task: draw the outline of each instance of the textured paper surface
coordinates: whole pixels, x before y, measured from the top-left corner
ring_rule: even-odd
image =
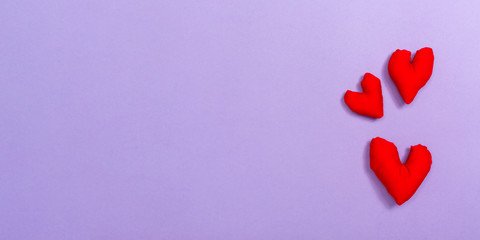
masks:
[[[369,2],[313,1],[7,1],[0,2],[0,239],[11,239],[372,239],[475,239],[479,238],[480,160],[480,112],[480,43],[480,4],[473,1],[373,1]],[[419,144],[426,145],[433,155],[433,168],[415,195],[399,208],[368,167],[368,142],[377,135],[395,143],[405,160],[409,146]],[[433,75],[411,105],[404,105],[388,75],[386,66],[389,55],[398,48],[413,51],[427,46],[433,48],[435,56]],[[382,79],[385,117],[375,121],[351,113],[341,100],[346,89],[359,90],[359,82],[366,71]]]

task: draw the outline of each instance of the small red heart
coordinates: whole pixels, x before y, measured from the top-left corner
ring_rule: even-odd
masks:
[[[383,117],[383,98],[382,93],[381,84],[379,79],[373,75],[369,73],[365,73],[363,80],[360,82],[364,93],[350,91],[349,89],[344,96],[344,100],[348,107],[354,112],[358,114],[368,116],[374,118],[379,118]]]
[[[396,86],[405,103],[410,104],[413,100],[419,91],[428,81],[432,74],[434,59],[432,48],[425,47],[417,51],[412,62],[411,59],[411,52],[406,50],[396,50],[392,55],[389,61],[388,66],[389,74]]]
[[[398,205],[401,205],[412,197],[423,181],[429,172],[432,164],[432,157],[427,147],[421,145],[411,146],[410,152],[408,158],[404,164],[401,163],[396,146],[392,143],[381,138],[378,137],[373,139],[370,144],[370,167],[386,188],[389,193],[395,200]]]

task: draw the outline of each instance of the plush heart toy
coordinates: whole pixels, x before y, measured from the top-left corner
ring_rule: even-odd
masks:
[[[432,162],[432,158],[430,152],[426,147],[421,145],[411,146],[410,152],[408,158],[404,164],[401,163],[396,146],[392,143],[378,137],[372,140],[370,146],[370,167],[386,188],[389,193],[395,200],[398,205],[401,205],[412,197],[423,181],[430,170]]]
[[[418,92],[427,82],[431,76],[433,68],[434,57],[432,49],[426,47],[417,51],[412,62],[411,59],[411,55],[410,51],[404,50],[396,50],[391,57],[388,64],[388,69],[389,73],[405,103],[410,104],[413,100]]]
[[[362,115],[368,116],[374,118],[381,118],[383,115],[383,98],[382,93],[381,84],[379,79],[373,75],[369,73],[365,73],[364,77],[361,83],[363,93],[350,91],[349,89],[344,96],[344,100],[347,105],[352,111]]]

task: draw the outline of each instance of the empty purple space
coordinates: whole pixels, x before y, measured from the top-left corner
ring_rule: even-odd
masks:
[[[480,70],[480,3],[473,1],[236,1],[184,1],[180,0],[140,1],[22,1],[2,0],[0,8],[0,239],[167,239],[171,240],[250,239],[478,239],[480,235],[480,146]],[[432,169],[414,196],[402,206],[397,206],[368,166],[369,140],[378,136],[395,143],[404,161],[410,146],[420,144],[427,146],[433,157]],[[430,46],[436,55],[432,78],[409,106],[404,104],[386,69],[389,57],[398,48],[413,51]],[[372,120],[352,113],[341,100],[346,90],[358,91],[361,78],[368,71],[382,80],[385,117]]]

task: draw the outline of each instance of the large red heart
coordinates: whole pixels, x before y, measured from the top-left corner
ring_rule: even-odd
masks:
[[[352,111],[362,115],[368,116],[374,118],[381,118],[383,115],[383,98],[382,93],[381,84],[379,79],[373,75],[369,73],[365,73],[363,80],[360,82],[364,93],[350,91],[349,89],[344,96],[344,100],[347,105]]]
[[[381,138],[377,137],[372,140],[370,144],[370,167],[386,188],[389,193],[395,200],[398,205],[401,205],[412,197],[427,175],[430,170],[432,162],[432,158],[430,152],[426,147],[421,145],[411,146],[410,152],[408,158],[404,164],[401,163],[396,146],[392,143]]]
[[[432,48],[425,47],[417,51],[412,62],[411,59],[411,52],[406,50],[396,50],[392,55],[389,61],[388,66],[389,75],[391,77],[405,102],[409,105],[413,100],[418,92],[428,81],[432,74],[434,59]]]

